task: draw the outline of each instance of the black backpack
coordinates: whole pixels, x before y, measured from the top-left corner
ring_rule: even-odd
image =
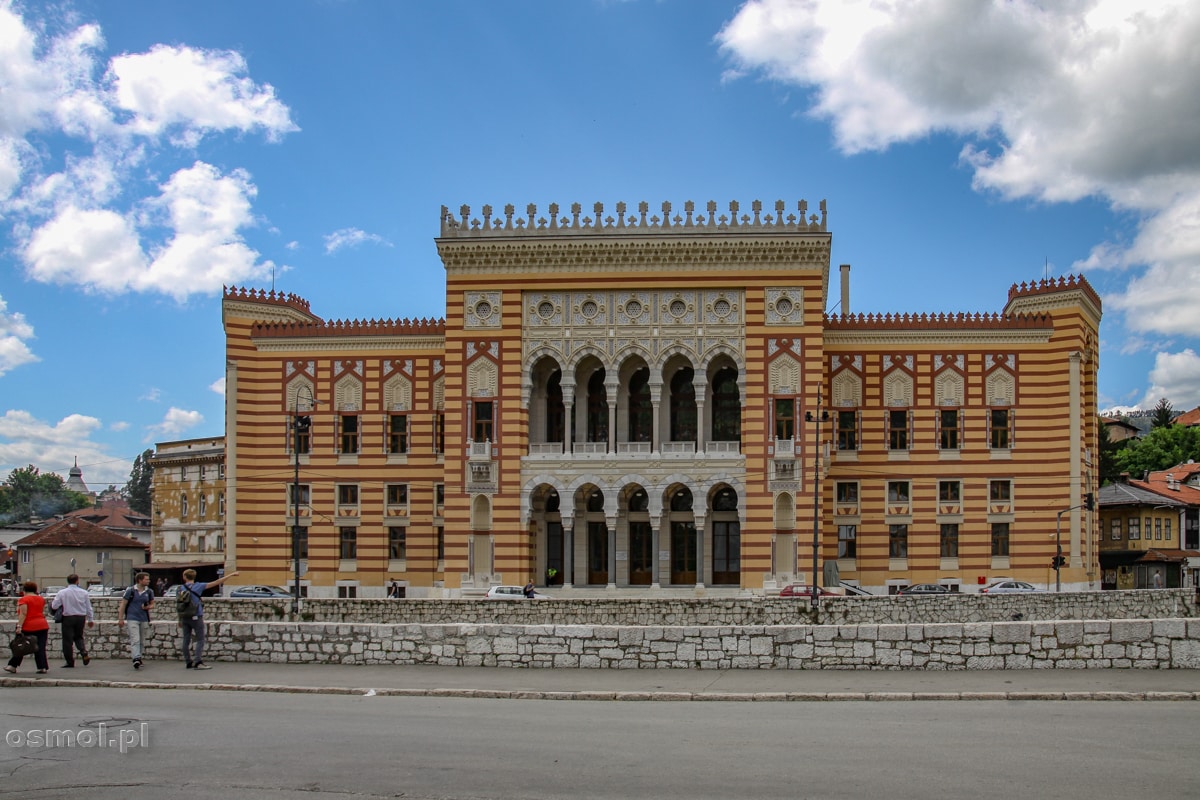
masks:
[[[178,616],[188,618],[195,617],[199,610],[195,592],[188,585],[184,585],[179,588],[176,602]]]

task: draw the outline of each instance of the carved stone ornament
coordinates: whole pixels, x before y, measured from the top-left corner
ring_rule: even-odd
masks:
[[[765,289],[766,317],[766,325],[798,325],[803,323],[803,289],[799,287],[769,287]]]
[[[473,292],[469,291],[464,293],[464,328],[498,328],[501,324],[501,292]]]

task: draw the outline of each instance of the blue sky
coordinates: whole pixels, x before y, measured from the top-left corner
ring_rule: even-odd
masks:
[[[974,0],[529,0],[509,3],[324,0],[136,0],[0,1],[0,474],[29,463],[64,473],[76,457],[93,488],[125,483],[134,457],[153,442],[222,434],[224,362],[219,293],[223,284],[271,287],[305,296],[325,319],[439,317],[444,313],[443,272],[434,247],[440,206],[526,204],[674,202],[828,201],[834,263],[851,263],[853,312],[999,311],[1012,283],[1071,273],[1084,273],[1105,299],[1100,378],[1103,407],[1148,407],[1165,395],[1181,411],[1200,404],[1200,63],[1200,4],[1189,2]]]

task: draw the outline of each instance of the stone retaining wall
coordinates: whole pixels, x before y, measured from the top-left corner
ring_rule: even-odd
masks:
[[[527,668],[708,669],[872,669],[967,669],[1200,668],[1200,619],[1131,619],[913,624],[738,626],[601,626],[579,625],[407,624],[401,625],[210,621],[207,661],[516,667]],[[129,658],[124,632],[113,622],[103,622],[87,632],[93,657]],[[149,661],[179,660],[178,628],[173,622],[156,622],[145,651]],[[53,626],[50,647],[53,667],[60,651],[58,629]]]
[[[770,597],[660,599],[642,598],[557,599],[549,601],[492,601],[480,599],[355,599],[303,599],[301,621],[340,623],[425,624],[459,623],[537,625],[706,626],[960,623],[1047,620],[1159,619],[1200,617],[1200,607],[1192,590],[1178,589],[990,596],[970,593],[929,597],[825,597],[816,611],[807,599]],[[205,598],[206,615],[211,619],[242,621],[290,621],[291,600]],[[92,600],[99,619],[114,619],[119,598],[102,598]],[[159,612],[165,617],[173,614],[171,601],[161,602]],[[0,607],[5,617],[15,613],[15,599]]]

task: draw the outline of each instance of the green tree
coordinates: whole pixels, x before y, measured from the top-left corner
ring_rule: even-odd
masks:
[[[1152,420],[1152,428],[1156,429],[1172,425],[1175,415],[1174,410],[1170,402],[1164,396],[1156,405],[1153,411]]]
[[[90,501],[86,496],[66,489],[65,482],[62,477],[54,473],[42,473],[33,465],[11,471],[4,483],[3,501],[0,511],[8,522],[27,522],[34,518],[45,519],[87,506]]]
[[[1119,454],[1123,451],[1125,442],[1112,442],[1109,426],[1101,422],[1099,433],[1099,477],[1102,486],[1117,481],[1121,471],[1118,465]]]
[[[131,510],[149,517],[152,509],[153,453],[152,449],[147,449],[138,455],[132,467],[129,480],[125,487],[125,495]]]
[[[1155,427],[1143,438],[1128,441],[1124,449],[1116,455],[1117,472],[1128,472],[1133,479],[1140,479],[1146,471],[1161,471],[1190,460],[1200,460],[1200,428],[1169,425],[1164,427]]]

